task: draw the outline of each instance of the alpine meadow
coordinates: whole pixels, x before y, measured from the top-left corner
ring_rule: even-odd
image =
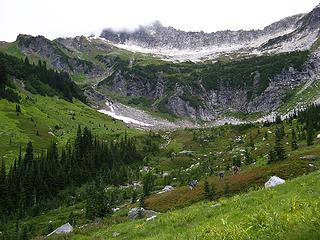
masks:
[[[257,30],[228,30],[209,32],[203,32],[200,24],[198,31],[187,31],[155,21],[133,28],[111,28],[110,22],[97,34],[66,37],[67,24],[59,26],[60,36],[55,38],[31,34],[33,28],[41,32],[41,24],[46,24],[48,29],[53,29],[49,20],[50,14],[32,28],[21,27],[14,41],[0,41],[0,240],[55,239],[198,239],[267,240],[271,239],[316,240],[320,238],[320,4],[308,12],[289,16]],[[84,3],[98,9],[100,5],[82,0],[72,10],[68,4],[59,6],[72,14],[62,20],[67,22],[78,18],[73,15]],[[27,22],[34,17],[18,10],[17,20],[24,16]],[[34,11],[47,11],[37,3],[30,1]],[[147,9],[136,3],[136,18]],[[93,13],[80,17],[88,19],[88,24],[96,19]],[[183,15],[184,5],[178,10],[172,2],[172,10]],[[215,24],[208,16],[208,25]],[[219,3],[211,3],[219,10]],[[7,27],[2,34],[10,33]]]

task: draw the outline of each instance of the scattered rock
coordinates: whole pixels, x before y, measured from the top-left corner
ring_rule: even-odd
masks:
[[[197,186],[198,182],[197,180],[191,180],[188,184],[188,185],[191,190]]]
[[[55,234],[65,234],[69,233],[73,231],[73,228],[70,223],[67,223],[63,225],[58,228],[46,236],[48,236],[48,237]]]
[[[160,194],[173,191],[174,188],[172,186],[168,185],[166,186],[159,192],[157,193]]]
[[[213,208],[219,207],[223,205],[221,203],[217,203],[213,205],[210,206]]]
[[[128,213],[128,218],[132,220],[139,218],[144,216],[145,212],[145,209],[143,208],[135,208],[131,209]]]
[[[193,151],[188,150],[184,150],[180,152],[179,151],[179,155],[184,155],[191,156],[195,155],[193,153]]]
[[[158,213],[152,210],[145,210],[144,215],[144,217],[150,218],[151,217],[159,215],[158,214]]]
[[[114,213],[120,210],[120,208],[116,207],[118,208],[112,208],[112,210]]]
[[[143,208],[134,208],[130,210],[128,214],[128,218],[132,220],[145,217],[148,218],[155,216],[159,215],[158,214],[158,213],[152,210],[146,210]]]
[[[280,178],[276,176],[272,176],[265,184],[265,188],[270,188],[274,187],[278,185],[284,184],[285,182],[285,180]]]
[[[146,221],[150,221],[156,218],[157,216],[158,215],[153,215],[155,216],[152,216],[146,219]]]
[[[171,175],[167,172],[164,172],[162,175],[162,177],[166,177]]]
[[[318,156],[314,155],[308,155],[300,157],[301,160],[309,160],[307,161],[311,160],[315,160],[318,159]]]
[[[113,232],[112,235],[113,237],[117,237],[121,234],[118,232]]]

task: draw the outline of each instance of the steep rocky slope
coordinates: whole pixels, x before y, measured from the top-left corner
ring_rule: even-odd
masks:
[[[98,88],[105,93],[111,93],[129,98],[131,103],[139,105],[143,101],[147,107],[173,114],[182,117],[186,116],[193,119],[199,119],[208,121],[213,120],[226,113],[231,112],[253,113],[262,112],[266,114],[277,109],[283,102],[288,92],[304,83],[311,78],[317,78],[319,74],[319,52],[310,53],[306,52],[296,53],[265,57],[257,57],[233,62],[209,64],[177,64],[172,66],[172,64],[140,66],[139,64],[117,70],[109,77],[99,83]]]
[[[118,32],[111,29],[105,29],[99,36],[122,48],[130,50],[156,54],[161,56],[166,59],[177,61],[197,61],[209,59],[215,59],[222,56],[247,55],[286,52],[309,49],[319,36],[319,24],[320,8],[318,5],[313,11],[307,14],[301,14],[289,17],[268,26],[261,30],[254,30],[246,31],[242,30],[236,31],[220,31],[211,33],[197,32],[187,32],[178,30],[171,27],[164,27],[161,23],[157,21],[148,26],[143,26],[132,32],[120,31]]]
[[[320,8],[318,5],[311,13],[292,16],[270,25],[261,30],[243,31],[222,31],[214,33],[194,32],[186,32],[163,26],[159,22],[140,28],[133,32],[115,32],[111,30],[104,30],[99,38],[88,37],[60,38],[51,41],[41,36],[19,35],[15,43],[2,45],[0,49],[2,51],[30,57],[35,63],[39,59],[47,61],[48,66],[59,71],[68,71],[83,88],[92,105],[99,109],[105,107],[105,102],[119,101],[124,104],[150,111],[196,120],[212,121],[227,115],[241,113],[261,116],[277,110],[290,98],[290,94],[319,79],[320,54],[319,50]],[[203,61],[195,63],[189,61],[173,63],[159,59],[164,57],[179,60],[190,59],[196,61],[207,59],[215,59],[215,61]],[[144,52],[161,53],[160,58]],[[118,113],[129,113],[124,107]],[[121,48],[135,49],[135,51],[129,51]]]

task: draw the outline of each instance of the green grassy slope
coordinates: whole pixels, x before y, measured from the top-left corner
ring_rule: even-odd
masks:
[[[180,210],[172,211],[161,215],[151,222],[146,222],[145,220],[131,221],[110,226],[104,225],[85,231],[78,230],[70,239],[108,239],[112,237],[112,233],[117,232],[121,234],[116,239],[238,239],[313,239],[319,239],[320,235],[319,225],[320,221],[319,201],[320,195],[320,173],[316,172],[307,176],[300,177],[285,184],[269,190],[263,189],[245,194],[238,195],[228,199],[222,199],[218,202],[223,206],[212,207],[216,203],[208,202],[201,202]]]
[[[120,121],[115,121],[112,118],[100,113],[77,100],[72,103],[56,97],[46,97],[25,92],[19,94],[23,97],[20,104],[22,113],[18,115],[15,111],[15,103],[11,103],[6,100],[0,100],[0,154],[5,159],[7,163],[11,163],[17,156],[20,144],[23,149],[28,141],[34,142],[36,152],[46,148],[51,140],[55,139],[61,144],[66,142],[75,135],[78,125],[87,126],[91,129],[96,136],[103,139],[105,138],[116,137],[126,132],[130,135],[135,135],[139,133],[136,129],[130,129]]]
[[[320,153],[319,142],[315,141],[313,146],[305,146],[305,140],[299,141],[299,149],[291,151],[289,145],[285,144],[288,155],[287,160],[267,165],[267,152],[273,146],[275,126],[252,125],[254,126],[222,126],[217,128],[205,129],[178,130],[161,134],[168,134],[170,139],[169,144],[161,148],[158,153],[145,159],[144,164],[153,168],[153,173],[158,175],[154,192],[144,200],[146,208],[162,212],[160,219],[154,224],[143,220],[129,223],[126,217],[129,209],[139,204],[130,204],[128,199],[120,204],[121,210],[111,216],[99,220],[97,225],[86,219],[84,201],[72,206],[63,206],[59,209],[45,212],[38,217],[23,219],[20,223],[32,226],[32,235],[47,235],[47,226],[50,220],[57,227],[67,222],[72,211],[76,216],[76,234],[68,237],[76,239],[108,239],[115,231],[121,233],[119,239],[172,239],[174,232],[169,225],[175,215],[173,224],[181,235],[176,239],[220,239],[223,234],[229,236],[225,239],[248,239],[248,235],[252,235],[250,224],[254,223],[249,219],[258,218],[253,213],[261,208],[265,210],[270,208],[271,212],[263,217],[267,218],[274,217],[274,212],[279,211],[280,221],[287,214],[277,202],[283,198],[285,204],[290,204],[291,199],[295,200],[301,193],[298,191],[308,191],[306,186],[301,187],[294,181],[286,186],[287,193],[280,192],[277,198],[272,195],[267,195],[268,191],[264,191],[244,193],[262,187],[269,177],[275,175],[290,180],[299,176],[319,169],[320,163],[318,159],[310,160],[301,160],[300,157],[308,155],[315,155],[319,159]],[[155,194],[166,184],[160,176],[164,172],[173,172],[171,176],[177,176],[177,171],[185,169],[198,162],[202,164],[207,161],[206,155],[212,159],[215,173],[226,168],[232,161],[232,157],[241,153],[241,149],[247,148],[250,141],[251,134],[255,145],[251,152],[256,164],[243,164],[239,173],[234,175],[230,171],[226,171],[224,179],[220,180],[216,174],[211,175],[201,171],[202,165],[194,170],[181,173],[188,179],[196,179],[200,180],[198,187],[191,191],[184,183],[180,183],[178,179],[169,183],[175,187],[174,191],[162,194]],[[210,184],[214,184],[216,191],[215,197],[223,204],[223,212],[218,212],[210,207],[213,203],[204,202],[205,197],[203,187],[204,178],[208,180]],[[278,230],[279,239],[283,239],[282,232],[294,225],[298,225],[301,219],[293,220],[296,215],[292,215],[289,222],[283,222],[283,229]],[[251,239],[265,239],[260,237],[265,235],[267,239],[274,239],[275,235],[268,235],[272,230],[264,228],[264,218],[261,223],[263,231]],[[183,150],[193,150],[193,156],[167,156],[172,150],[176,153]],[[296,123],[295,119],[292,124],[284,122],[285,130],[288,134],[282,142],[290,142],[290,130]],[[226,198],[225,187],[228,182],[229,194],[243,194],[230,199]],[[310,197],[300,200],[307,205],[314,204]],[[214,153],[221,152],[218,158],[211,157],[210,152]],[[202,229],[214,229],[205,235]],[[197,232],[193,233],[192,228],[199,225]],[[240,136],[243,141],[237,142],[233,141]],[[236,209],[238,204],[246,206],[240,209]],[[312,178],[319,178],[317,174],[311,174]],[[318,193],[320,189],[309,190]],[[266,133],[269,135],[267,139],[263,139]],[[313,223],[305,224],[311,228]],[[209,139],[209,143],[205,143],[204,139]],[[229,224],[220,224],[224,220]],[[184,228],[188,229],[188,233],[184,233]],[[225,226],[231,227],[225,231]],[[164,228],[163,234],[159,229]],[[238,199],[235,203],[233,199]],[[269,228],[270,223],[266,223]],[[292,186],[292,192],[289,191]]]

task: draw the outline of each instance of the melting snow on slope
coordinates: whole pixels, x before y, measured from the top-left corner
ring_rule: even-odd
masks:
[[[101,38],[100,39],[114,45],[119,48],[127,50],[133,52],[138,52],[146,54],[153,54],[157,56],[160,56],[162,60],[183,62],[186,61],[199,62],[205,60],[213,60],[224,54],[231,54],[235,52],[242,54],[248,54],[252,53],[255,55],[259,55],[263,53],[258,48],[272,39],[279,37],[294,31],[296,29],[287,29],[276,33],[262,36],[250,42],[241,42],[237,44],[226,44],[213,46],[209,46],[196,49],[178,49],[162,47],[154,48],[145,48],[140,46],[134,41],[128,41],[124,44],[114,44],[105,39]],[[285,51],[290,52],[290,47],[288,50],[284,45]],[[292,45],[291,41],[289,45]]]
[[[153,125],[142,122],[129,117],[124,116],[120,115],[115,112],[114,107],[111,102],[106,102],[106,104],[109,108],[111,110],[101,109],[97,111],[99,112],[108,115],[114,118],[122,121],[126,123],[140,125],[140,126],[144,126],[148,127],[153,126]]]

